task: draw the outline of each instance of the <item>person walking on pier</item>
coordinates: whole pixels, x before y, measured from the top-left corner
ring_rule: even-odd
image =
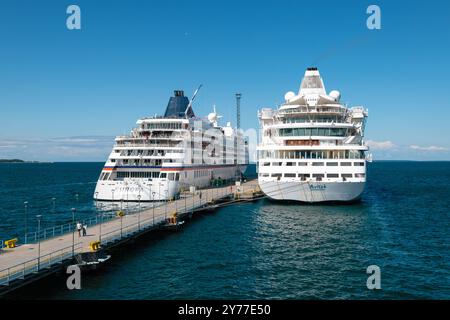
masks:
[[[86,236],[87,234],[87,225],[84,225],[83,228],[83,236]]]
[[[79,236],[80,238],[81,236],[82,224],[79,222],[77,222],[76,226]]]

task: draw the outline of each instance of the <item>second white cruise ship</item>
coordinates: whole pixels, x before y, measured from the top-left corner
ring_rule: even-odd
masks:
[[[364,130],[368,111],[360,106],[349,108],[340,102],[341,94],[336,90],[326,93],[324,85],[317,68],[307,68],[298,93],[290,92],[285,94],[285,102],[277,109],[263,108],[258,114],[261,127],[261,138],[258,147],[258,181],[263,192],[272,199],[308,202],[342,201],[347,202],[359,199],[364,189],[366,178],[366,157],[365,153],[368,149],[364,142]]]
[[[184,189],[207,187],[213,184],[219,185],[240,176],[246,170],[248,162],[248,143],[240,132],[228,122],[226,126],[219,126],[218,121],[219,117],[215,109],[205,118],[196,117],[193,111],[192,104],[198,89],[190,101],[181,90],[177,90],[174,95],[169,101],[164,116],[157,116],[139,119],[136,126],[129,135],[116,137],[113,149],[101,173],[95,189],[94,198],[98,200],[119,201],[157,201],[173,199]]]

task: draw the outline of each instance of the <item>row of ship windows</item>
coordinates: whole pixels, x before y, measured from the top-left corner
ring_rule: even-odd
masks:
[[[259,159],[269,158],[290,159],[365,159],[364,151],[354,150],[326,150],[310,151],[282,150],[276,150],[272,151],[262,150],[258,152]]]
[[[177,159],[144,159],[140,160],[136,159],[118,159],[118,161],[115,159],[110,159],[110,163],[114,163],[118,166],[123,166],[123,167],[127,166],[131,167],[142,166],[149,166],[158,167],[163,165],[161,164],[166,164],[175,163],[183,160]],[[224,158],[220,157],[216,159],[205,159],[201,157],[196,157],[192,158],[192,162],[196,164],[211,164],[215,165],[220,164],[244,164],[247,162],[245,156],[241,156],[236,160],[235,158],[229,157]]]
[[[296,178],[296,177],[304,179],[309,178],[311,178],[311,174],[302,174],[288,173],[284,173],[284,175],[281,173],[271,173],[273,174],[265,173],[259,173],[260,178],[261,177],[270,177],[279,178],[283,177],[288,178]],[[364,178],[366,174],[362,173],[355,173],[354,175],[350,173],[336,174],[338,173],[330,173],[326,175],[327,178],[339,178],[339,176],[342,178],[353,178],[353,176],[356,178]],[[312,177],[318,179],[325,178],[325,177],[325,174],[312,174]]]
[[[283,129],[279,129],[279,136],[331,136],[342,137],[347,135],[347,129],[345,128],[281,128]]]
[[[341,117],[334,117],[328,116],[330,117],[316,117],[311,119],[309,118],[298,118],[292,117],[286,118],[281,121],[285,124],[294,123],[308,123],[312,122],[321,123],[332,123],[330,122],[338,123],[341,121]]]
[[[207,176],[209,175],[209,171],[207,170],[195,170],[194,173],[194,178],[198,178]]]
[[[141,125],[141,129],[181,129],[182,127],[182,123],[177,122],[175,123],[151,123],[143,124]]]
[[[117,172],[117,178],[164,178],[168,177],[170,181],[171,180],[179,180],[179,173],[169,173],[168,175],[164,172],[160,174],[159,172],[119,172],[121,171]],[[208,170],[195,170],[194,173],[194,178],[198,178],[210,175]],[[187,175],[185,171],[185,176]]]
[[[166,176],[169,180],[174,181],[178,181],[180,177],[180,174],[178,173],[167,173],[163,172],[162,174],[161,172],[160,178],[166,178]]]
[[[159,176],[159,172],[119,172],[121,171],[117,172],[117,178],[158,178]]]
[[[183,150],[178,149],[160,150],[120,150],[116,149],[114,153],[120,153],[121,156],[165,156],[167,152],[168,153],[182,153],[185,151]]]
[[[306,166],[309,164],[306,162],[263,162],[262,166]],[[311,166],[338,166],[339,164],[338,162],[312,162]],[[340,167],[341,166],[352,166],[352,162],[340,162]],[[353,166],[364,166],[366,162],[353,162]]]
[[[163,159],[165,160],[159,159],[144,159],[140,160],[136,159],[121,159],[123,160],[117,162],[119,166],[120,165],[127,166],[127,165],[132,166],[139,166],[143,165],[154,166],[161,166],[163,162],[164,163],[171,163],[174,161],[171,159]],[[111,163],[116,163],[116,159],[110,159]]]
[[[174,181],[178,181],[180,176],[179,173],[168,173],[168,174],[164,172],[161,173],[157,172],[117,172],[117,178],[150,178],[148,179],[157,178],[167,178],[170,180]]]

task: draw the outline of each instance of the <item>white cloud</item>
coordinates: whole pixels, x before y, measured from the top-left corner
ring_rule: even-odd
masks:
[[[450,160],[450,148],[446,146],[438,146],[434,145],[426,146],[421,146],[414,144],[408,145],[398,144],[389,140],[383,141],[366,140],[367,145],[370,147],[370,152],[372,153],[375,160],[414,160],[425,161],[436,160],[445,161]]]
[[[397,146],[394,143],[389,140],[385,141],[381,141],[367,140],[366,143],[372,150],[386,150],[393,149]]]
[[[42,138],[25,139],[17,138],[5,139],[7,138],[0,139],[0,158],[19,158],[25,160],[50,161],[105,161],[111,150],[114,143],[114,137],[108,136],[80,136],[78,137],[66,137],[50,138],[46,139]]]
[[[436,146],[428,146],[424,147],[416,145],[410,145],[409,148],[414,150],[423,151],[440,152],[444,151],[448,151],[449,149],[444,147]]]

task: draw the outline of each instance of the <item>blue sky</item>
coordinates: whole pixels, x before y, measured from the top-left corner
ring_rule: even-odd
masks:
[[[115,1],[85,0],[32,1],[0,1],[0,158],[18,157],[28,160],[72,161],[105,161],[116,135],[126,133],[133,127],[137,118],[163,112],[173,89],[184,89],[189,97],[199,84],[204,85],[193,108],[198,115],[207,115],[215,104],[224,118],[235,122],[234,92],[242,92],[242,128],[258,128],[256,113],[261,107],[272,107],[283,100],[284,92],[297,91],[305,68],[312,65],[319,67],[328,91],[335,89],[341,91],[343,100],[351,105],[363,105],[370,110],[366,136],[376,159],[450,160],[450,103],[448,74],[450,70],[450,3],[446,1],[279,1]],[[82,30],[69,31],[66,27],[66,8],[71,4],[80,5]],[[381,30],[369,30],[366,26],[366,9],[372,3],[381,7]]]

